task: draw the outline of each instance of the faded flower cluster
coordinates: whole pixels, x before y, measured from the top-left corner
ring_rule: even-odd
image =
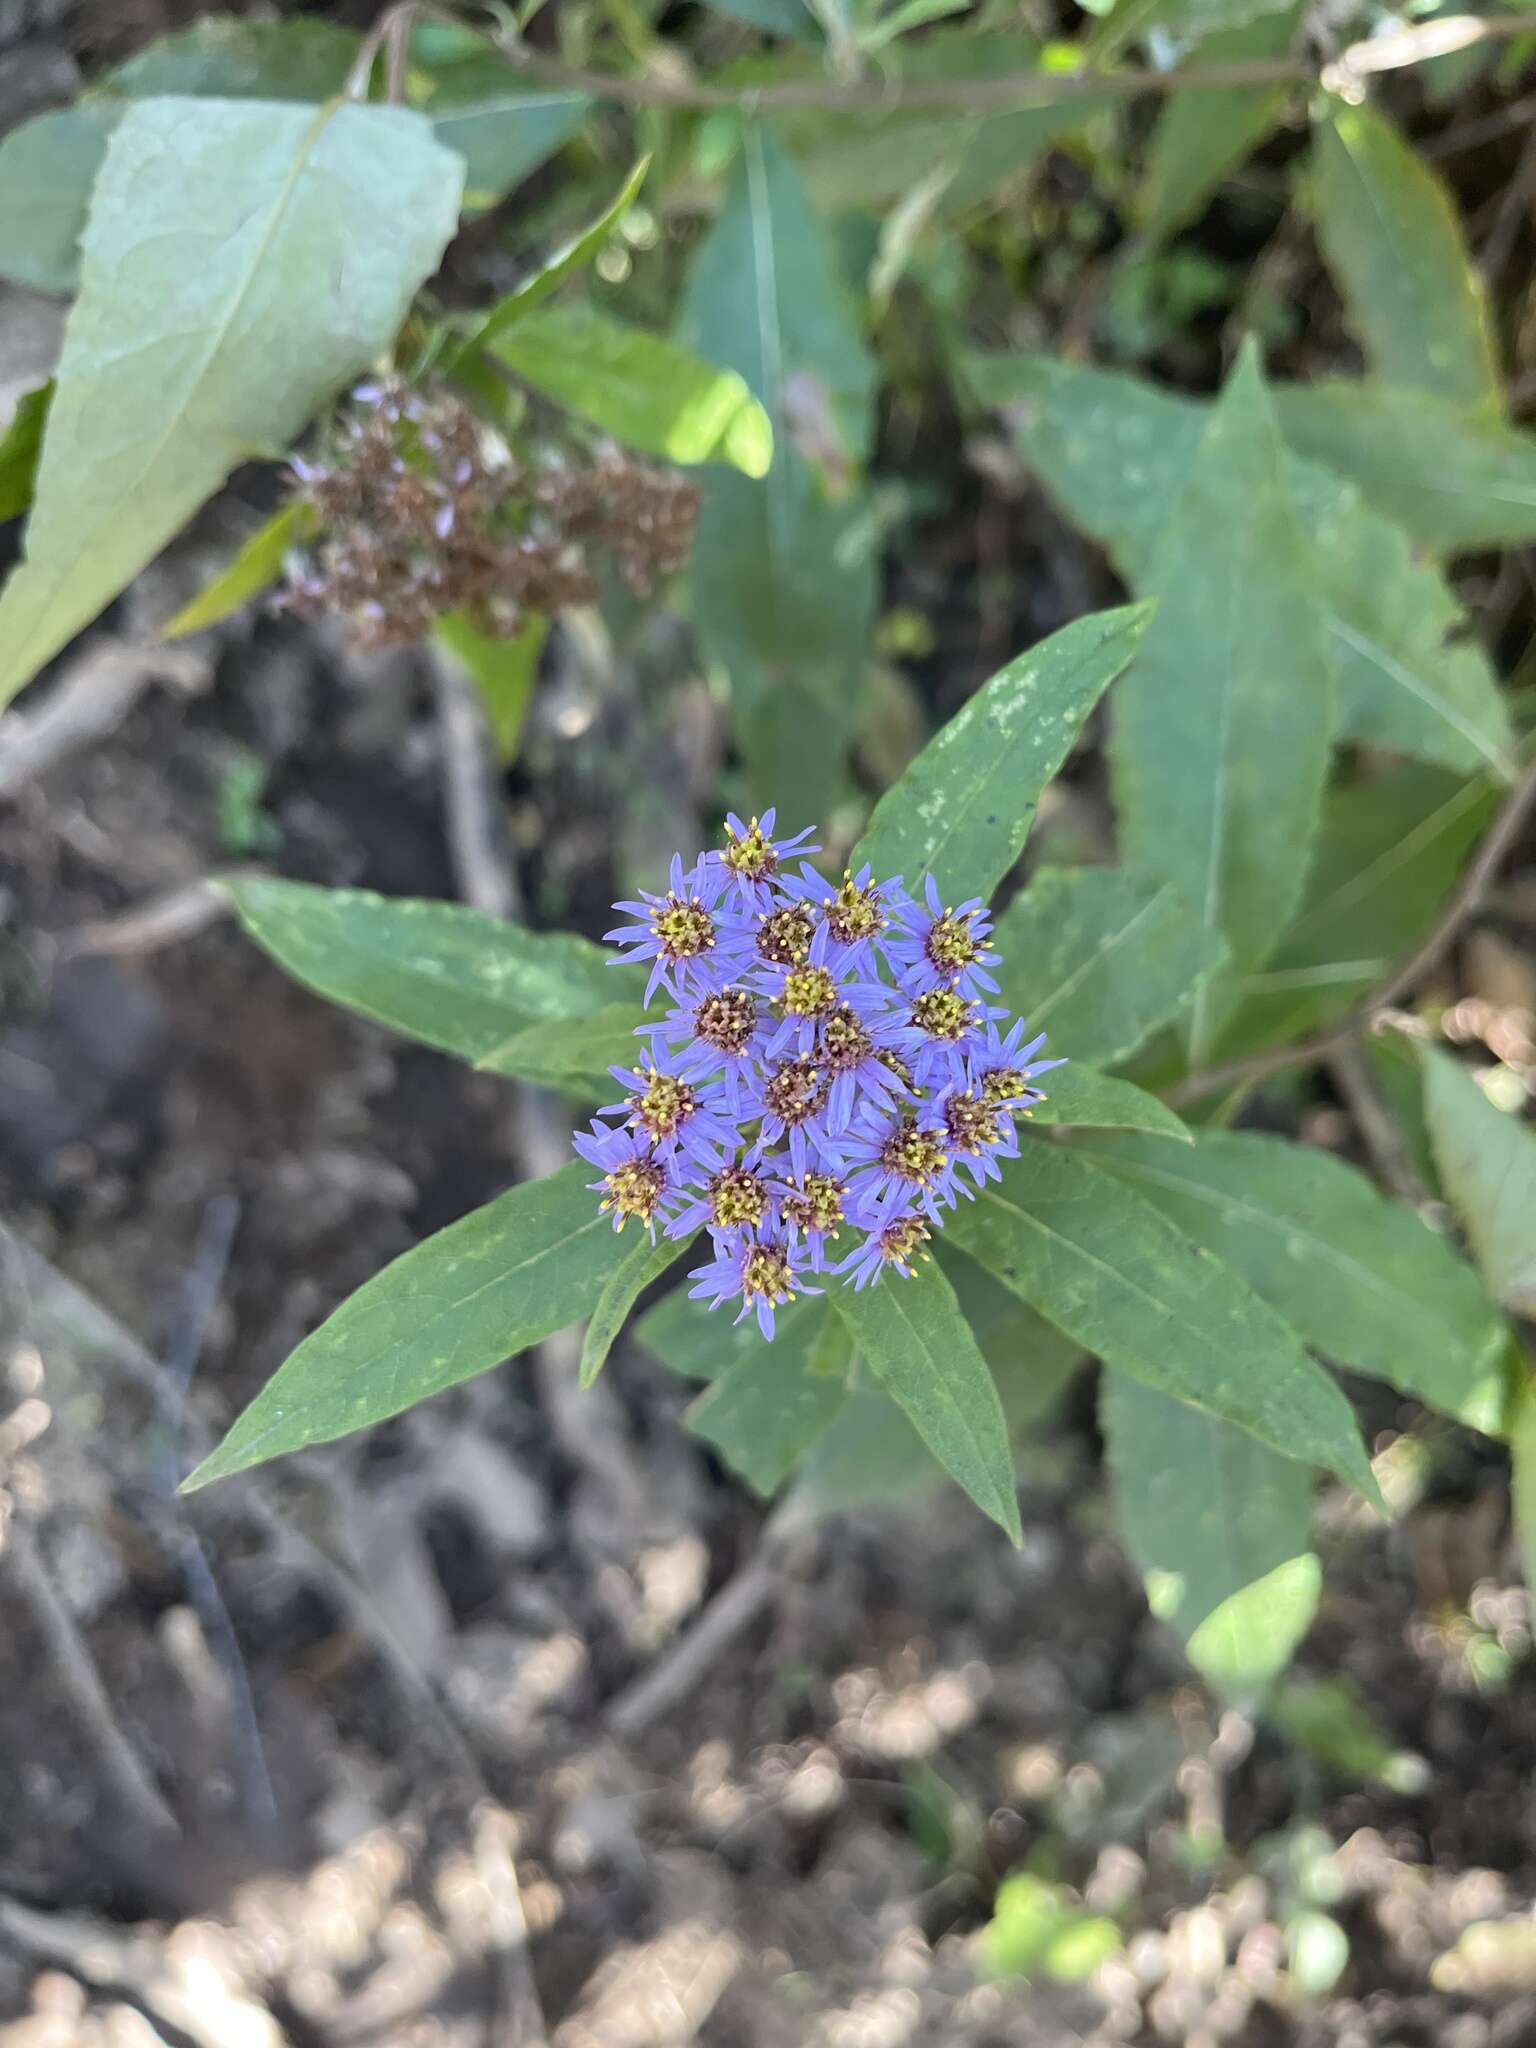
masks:
[[[1038,1059],[1044,1036],[1023,1044],[1025,1026],[993,1003],[991,920],[980,899],[946,907],[931,875],[914,897],[897,878],[876,881],[867,866],[835,887],[801,859],[798,875],[786,871],[791,858],[815,852],[807,832],[775,840],[773,810],[756,820],[728,819],[725,843],[687,868],[674,856],[666,890],[615,906],[631,920],[606,935],[624,962],[651,962],[646,1006],[661,992],[671,1006],[636,1034],[649,1043],[633,1067],[611,1069],[625,1092],[574,1144],[601,1176],[592,1186],[620,1229],[631,1216],[678,1239],[708,1228],[714,1257],[692,1273],[692,1296],[740,1303],[771,1339],[776,1307],[815,1287],[806,1273],[839,1277],[862,1289],[892,1267],[905,1278],[949,1209],[1018,1152],[1014,1116],[1044,1098],[1034,1080],[1063,1061]]]

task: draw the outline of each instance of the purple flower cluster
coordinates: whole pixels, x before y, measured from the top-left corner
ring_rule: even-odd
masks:
[[[1033,1081],[1063,1061],[1039,1059],[1043,1035],[1023,1044],[1025,1026],[996,1005],[990,916],[980,898],[946,908],[931,875],[915,898],[897,878],[876,882],[867,866],[835,887],[802,860],[797,876],[786,872],[790,858],[816,852],[807,832],[775,840],[773,810],[748,822],[729,816],[724,844],[687,868],[674,856],[666,890],[616,905],[629,921],[606,935],[623,963],[650,962],[647,1006],[660,990],[671,1000],[665,1015],[637,1031],[647,1046],[633,1067],[611,1069],[625,1092],[574,1145],[602,1174],[592,1185],[620,1230],[631,1215],[677,1239],[708,1228],[714,1257],[692,1273],[692,1296],[739,1301],[771,1339],[777,1305],[816,1291],[805,1272],[841,1277],[862,1289],[890,1267],[907,1277],[946,1212],[1018,1152],[1014,1116],[1044,1098]],[[847,1232],[858,1240],[834,1260],[829,1248]]]

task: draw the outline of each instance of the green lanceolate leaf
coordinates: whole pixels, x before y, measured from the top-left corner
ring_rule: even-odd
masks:
[[[1536,1316],[1536,1134],[1513,1113],[1496,1107],[1464,1066],[1446,1053],[1423,1047],[1424,1101],[1432,1148],[1442,1186],[1466,1232],[1483,1279],[1494,1297],[1521,1315]]]
[[[133,577],[240,461],[285,447],[314,412],[391,341],[419,284],[435,268],[456,220],[460,169],[419,117],[399,109],[334,104],[318,109],[230,101],[144,100],[125,111],[97,181],[84,243],[81,292],[67,324],[22,561],[0,597],[0,704],[6,701]],[[315,291],[314,278],[345,270],[346,292]]]
[[[181,609],[161,628],[161,637],[170,641],[203,629],[227,617],[275,583],[282,574],[287,555],[313,528],[315,513],[305,501],[292,499],[267,519],[245,543],[223,571]]]
[[[614,1096],[616,1085],[608,1070],[615,1065],[632,1066],[642,1050],[635,1033],[645,1020],[643,1010],[636,1003],[622,1002],[529,1025],[508,1038],[475,1063],[483,1069],[540,1085],[569,1088],[589,1094],[595,1091],[600,1101]]]
[[[1342,1015],[1371,989],[1427,930],[1497,805],[1497,788],[1489,777],[1462,782],[1438,770],[1409,763],[1361,784],[1330,792],[1304,908],[1272,958],[1244,982],[1243,1003],[1222,1038],[1224,1054],[1277,1044],[1319,1028]]]
[[[1252,1698],[1285,1668],[1315,1612],[1321,1585],[1320,1562],[1311,1547],[1312,1485],[1306,1466],[1272,1452],[1254,1437],[1119,1373],[1107,1372],[1101,1384],[1099,1414],[1127,1545],[1144,1575],[1153,1612],[1177,1629],[1197,1670],[1216,1688],[1231,1697]]]
[[[584,121],[594,102],[584,93],[547,87],[519,77],[501,56],[488,49],[485,54],[435,68],[420,110],[431,120],[438,141],[463,158],[465,205],[483,208],[505,196],[565,144]]]
[[[708,0],[714,10],[755,27],[768,34],[811,44],[820,44],[824,39],[824,32],[817,16],[804,0]]]
[[[0,440],[0,521],[12,519],[25,512],[31,501],[37,464],[53,389],[51,381],[22,395]]]
[[[631,445],[683,465],[723,460],[753,479],[766,477],[773,455],[773,429],[768,416],[737,371],[714,367],[675,343],[611,317],[584,303],[534,308],[491,339],[491,352],[519,377],[547,397]]]
[[[319,19],[244,19],[211,15],[154,42],[107,73],[96,90],[102,95],[140,99],[158,95],[321,102],[343,92],[361,45],[359,33]]]
[[[1163,237],[1196,217],[1219,187],[1275,125],[1286,98],[1285,87],[1261,86],[1171,94],[1160,112],[1148,146],[1145,180],[1140,202],[1144,230]],[[1219,30],[1203,38],[1189,56],[1190,64],[1203,67],[1260,61],[1283,56],[1294,44],[1301,10],[1293,5],[1237,28]]]
[[[912,882],[932,871],[948,902],[990,894],[1022,851],[1042,791],[1067,758],[1090,711],[1142,645],[1152,613],[1144,604],[1096,614],[1069,625],[1001,670],[940,730],[881,799],[849,862],[855,870],[869,861],[880,875],[902,873]]]
[[[583,1020],[620,999],[638,999],[644,983],[635,972],[610,967],[603,949],[573,934],[536,934],[456,904],[382,897],[365,891],[331,890],[264,877],[252,877],[226,883],[244,928],[287,972],[322,996],[409,1037],[495,1071],[512,1043],[539,1022],[551,1019]]]
[[[751,126],[719,215],[698,253],[689,280],[676,339],[706,361],[739,372],[773,428],[772,464],[761,481],[723,469],[702,478],[703,504],[690,573],[693,615],[706,648],[749,701],[793,680],[842,725],[817,737],[817,747],[834,746],[852,713],[853,689],[865,657],[875,599],[874,568],[863,501],[856,488],[870,443],[874,370],[827,231],[811,208],[795,167],[771,137]]]
[[[833,1296],[834,1307],[847,1324],[857,1350],[886,1392],[899,1404],[931,1452],[982,1509],[1018,1542],[1020,1529],[1007,1427],[990,1371],[960,1310],[951,1282],[937,1266],[928,1263],[910,1280],[892,1285],[892,1274],[859,1292],[845,1286]]]
[[[945,1233],[1030,1305],[1110,1366],[1250,1432],[1284,1455],[1333,1470],[1374,1500],[1376,1489],[1348,1402],[1287,1325],[1232,1269],[1186,1236],[1139,1194],[1065,1145],[1025,1144],[1020,1159],[1004,1166],[1002,1184],[954,1212]]]
[[[849,1397],[845,1378],[814,1370],[818,1345],[829,1327],[830,1311],[820,1302],[813,1313],[768,1345],[757,1332],[757,1342],[719,1374],[686,1412],[689,1430],[714,1446],[735,1470],[763,1497],[775,1493],[808,1450],[834,1421]],[[689,1304],[695,1315],[701,1311],[697,1302]]]
[[[635,1237],[619,1265],[610,1271],[590,1317],[583,1341],[579,1369],[581,1386],[590,1386],[599,1374],[639,1295],[693,1249],[693,1240],[681,1241],[663,1236],[654,1243],[641,1231],[630,1233],[626,1230],[619,1235]]]
[[[1326,650],[1309,607],[1310,563],[1284,476],[1282,449],[1255,355],[1247,353],[1215,410],[1142,586],[1159,599],[1159,609],[1117,698],[1111,755],[1127,865],[1173,883],[1209,930],[1225,938],[1233,965],[1203,981],[1190,1008],[1189,1039],[1196,1061],[1205,1059],[1233,1002],[1236,972],[1260,964],[1300,903],[1328,765],[1334,703]]]
[[[1028,1120],[1036,1124],[1119,1129],[1148,1132],[1188,1143],[1191,1134],[1180,1118],[1159,1099],[1127,1081],[1111,1077],[1074,1061],[1042,1078],[1046,1098],[1028,1112]]]
[[[1352,479],[1372,507],[1405,528],[1414,541],[1433,552],[1451,554],[1536,540],[1536,436],[1508,427],[1479,410],[1413,387],[1377,381],[1335,378],[1284,387],[1274,395],[1283,432],[1295,451]]]
[[[801,1523],[866,1507],[912,1504],[946,1484],[946,1474],[900,1407],[884,1393],[864,1387],[847,1394],[837,1415],[804,1455],[785,1507],[790,1518]]]
[[[739,1364],[757,1356],[766,1347],[754,1318],[735,1321],[723,1310],[707,1311],[680,1286],[644,1313],[635,1326],[635,1337],[669,1370],[684,1378],[712,1381]],[[803,1296],[776,1312],[776,1336],[772,1348],[775,1355],[808,1357],[825,1323],[825,1303],[816,1297]]]
[[[1290,454],[1285,471],[1312,554],[1311,598],[1337,672],[1340,733],[1464,771],[1487,765],[1505,773],[1510,751],[1510,723],[1490,665],[1464,631],[1462,609],[1441,573],[1418,557],[1402,533],[1341,476],[1320,465],[1332,460],[1329,437],[1319,436],[1315,462]],[[1138,379],[1031,355],[968,358],[967,373],[982,398],[1006,409],[1026,455],[1070,517],[1107,547],[1129,578],[1141,589],[1166,522],[1166,509],[1192,470],[1208,409]],[[1283,428],[1293,399],[1306,397],[1294,387],[1274,394]],[[1412,431],[1405,417],[1395,431]]]
[[[540,659],[549,634],[550,619],[530,613],[510,638],[484,634],[464,612],[441,615],[434,628],[434,637],[455,656],[472,678],[482,700],[499,760],[506,765],[516,758],[529,703],[537,680]]]
[[[1031,1031],[1048,1031],[1053,1052],[1107,1066],[1125,1058],[1188,1006],[1201,981],[1226,959],[1226,942],[1199,919],[1170,883],[1153,882],[1112,867],[1044,868],[999,918],[994,936],[1002,959],[1000,1000],[1028,1019]]]
[[[1131,1135],[1096,1136],[1077,1147],[1080,1155],[1118,1175],[1190,1236],[1233,1268],[1314,1347],[1339,1363],[1375,1376],[1483,1430],[1497,1432],[1502,1423],[1504,1327],[1468,1266],[1411,1208],[1384,1199],[1365,1176],[1336,1157],[1256,1132],[1201,1131],[1189,1148]]]
[[[183,1483],[187,1492],[275,1457],[372,1425],[501,1362],[595,1309],[605,1284],[628,1250],[585,1184],[592,1169],[578,1161],[539,1181],[524,1183],[411,1249],[363,1286],[299,1346],[235,1422],[216,1450]]]
[[[635,200],[653,161],[648,153],[638,159],[611,202],[598,217],[554,253],[548,261],[500,300],[466,338],[462,347],[467,350],[485,349],[558,288],[565,279],[594,260]]]
[[[0,278],[36,291],[61,295],[72,293],[78,280],[80,239],[87,217],[92,189],[104,158],[109,137],[121,114],[117,106],[91,103],[39,115],[19,125],[0,142]]]
[[[1389,382],[1422,388],[1495,415],[1501,411],[1500,383],[1484,286],[1467,249],[1451,197],[1441,180],[1379,110],[1368,104],[1348,105],[1335,101],[1315,130],[1317,225],[1325,257],[1342,287],[1354,328],[1376,372]]]

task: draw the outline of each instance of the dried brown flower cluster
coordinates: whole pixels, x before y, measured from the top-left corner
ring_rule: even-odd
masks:
[[[595,551],[607,551],[628,587],[642,594],[686,562],[695,532],[699,494],[684,479],[637,462],[617,449],[577,455],[546,447],[536,463],[517,459],[450,391],[360,386],[319,461],[294,463],[299,493],[315,512],[318,529],[303,569],[293,576],[278,603],[307,617],[339,612],[352,620],[357,644],[373,648],[421,639],[443,613],[465,610],[483,633],[510,638],[528,613],[550,614],[596,598]]]

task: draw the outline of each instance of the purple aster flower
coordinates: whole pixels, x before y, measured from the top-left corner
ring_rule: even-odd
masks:
[[[813,1059],[803,1057],[779,1061],[768,1069],[760,1082],[751,1108],[760,1118],[758,1138],[751,1157],[762,1162],[771,1147],[785,1146],[794,1174],[804,1175],[814,1157],[835,1172],[841,1172],[843,1161],[825,1122],[830,1091],[825,1075]]]
[[[751,1086],[764,1054],[770,1032],[763,1021],[761,1000],[744,986],[729,983],[700,996],[696,1001],[676,1007],[658,1024],[642,1028],[656,1041],[680,1046],[672,1061],[679,1075],[694,1080],[718,1072],[730,1115],[739,1121],[743,1113],[743,1085]]]
[[[872,1231],[884,1227],[896,1212],[916,1204],[937,1225],[940,1207],[955,1205],[956,1183],[952,1151],[945,1125],[929,1105],[917,1105],[892,1113],[868,1109],[844,1142],[853,1220]]]
[[[890,1033],[890,1045],[909,1062],[919,1086],[940,1085],[965,1075],[967,1057],[982,1045],[987,1024],[1008,1013],[962,994],[957,988],[937,983],[918,992],[904,988],[906,1014],[899,1026]]]
[[[811,1053],[823,1023],[838,1007],[841,997],[837,978],[828,962],[830,939],[825,923],[815,926],[805,958],[787,966],[763,960],[753,972],[753,984],[777,1006],[781,1019],[765,1045],[765,1056],[773,1060],[789,1050],[801,1056]]]
[[[968,1087],[985,1101],[1014,1110],[1024,1110],[1044,1099],[1043,1092],[1031,1084],[1041,1075],[1067,1063],[1065,1057],[1041,1061],[1034,1057],[1046,1042],[1046,1033],[1037,1034],[1027,1045],[1021,1043],[1027,1025],[1018,1018],[1003,1038],[991,1023],[967,1056],[965,1077]]]
[[[884,1109],[912,1092],[892,1043],[892,1019],[871,994],[844,990],[845,998],[822,1022],[813,1057],[830,1084],[825,1127],[834,1138],[847,1128],[861,1099]]]
[[[836,890],[809,865],[803,866],[799,878],[785,877],[780,886],[787,897],[819,908],[834,945],[829,962],[837,973],[873,977],[876,964],[876,947],[906,900],[899,877],[877,883],[867,862],[855,876],[845,869],[842,883]]]
[[[914,1259],[932,1256],[921,1248],[931,1240],[932,1233],[922,1217],[909,1212],[896,1215],[870,1234],[862,1244],[828,1270],[837,1276],[850,1276],[855,1292],[876,1283],[887,1268],[893,1266],[904,1279],[914,1276]]]
[[[755,1233],[770,1221],[778,1191],[766,1174],[740,1164],[725,1164],[709,1175],[700,1188],[691,1185],[681,1194],[684,1205],[667,1225],[668,1236],[682,1239],[702,1227],[708,1227],[719,1245],[744,1233]]]
[[[706,862],[724,872],[727,884],[733,884],[754,905],[765,908],[770,901],[770,885],[784,860],[791,855],[813,853],[820,849],[810,842],[810,827],[782,841],[772,838],[777,809],[770,808],[746,824],[734,813],[728,814],[725,826],[726,847],[708,853]]]
[[[998,983],[986,970],[999,958],[985,946],[993,927],[985,902],[979,896],[952,908],[944,907],[933,875],[926,876],[924,904],[905,898],[895,911],[899,929],[886,940],[885,949],[905,985],[915,994],[946,987],[967,996],[997,992]]]
[[[792,1244],[804,1236],[813,1272],[824,1271],[826,1244],[840,1235],[841,1226],[846,1222],[850,1191],[842,1176],[810,1170],[797,1178],[790,1175],[774,1183],[779,1215]]]
[[[691,1298],[711,1297],[711,1309],[733,1296],[742,1299],[738,1322],[754,1311],[763,1336],[771,1341],[775,1333],[775,1310],[801,1293],[820,1294],[822,1289],[806,1284],[798,1271],[796,1248],[770,1235],[751,1236],[740,1243],[721,1247],[712,1263],[691,1271],[689,1277],[699,1283],[688,1290]]]
[[[672,856],[668,890],[660,895],[642,890],[640,900],[617,902],[614,907],[639,921],[606,932],[605,941],[624,949],[618,954],[616,964],[653,963],[645,999],[648,1005],[659,984],[679,992],[709,986],[713,978],[713,957],[720,937],[720,923],[713,911],[724,886],[720,873],[701,862],[685,872],[679,855]]]
[[[941,1091],[934,1103],[935,1114],[942,1120],[957,1169],[966,1168],[978,1187],[985,1179],[1001,1179],[1000,1159],[1018,1157],[1018,1136],[1011,1113],[996,1103],[987,1101],[971,1089],[953,1085]],[[956,1186],[960,1193],[971,1193],[957,1177]]]
[[[614,1229],[620,1232],[631,1215],[638,1218],[654,1241],[656,1217],[665,1218],[667,1204],[676,1197],[677,1185],[672,1167],[638,1132],[613,1130],[593,1120],[589,1133],[576,1133],[572,1146],[580,1156],[602,1169],[602,1178],[588,1186],[603,1195],[599,1210],[613,1212]]]
[[[679,1153],[682,1161],[713,1171],[738,1138],[733,1121],[721,1113],[720,1090],[705,1083],[691,1081],[657,1064],[653,1058],[650,1065],[634,1069],[610,1068],[610,1072],[630,1090],[622,1104],[605,1106],[599,1114],[621,1116],[650,1145],[663,1154]]]

